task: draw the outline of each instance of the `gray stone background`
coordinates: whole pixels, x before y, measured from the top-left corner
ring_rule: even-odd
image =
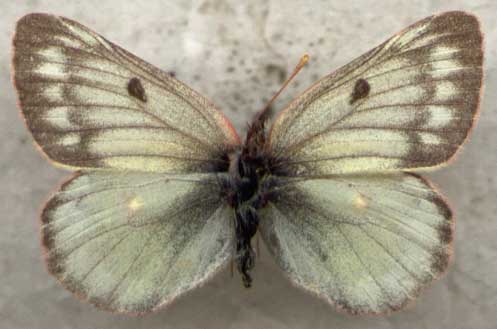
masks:
[[[0,27],[0,98],[2,113],[0,117],[0,203],[3,214],[0,219],[0,328],[178,328],[435,328],[497,328],[497,110],[497,69],[496,65],[497,39],[497,0],[423,1],[287,1],[282,0],[232,1],[201,0],[181,1],[102,1],[32,1],[2,1]],[[317,79],[383,41],[402,28],[430,14],[453,9],[467,10],[480,17],[486,37],[486,86],[480,120],[464,150],[452,165],[429,175],[451,201],[457,216],[455,260],[447,275],[427,289],[417,301],[406,310],[387,317],[354,317],[337,313],[325,303],[295,288],[286,280],[263,247],[255,272],[255,286],[249,290],[242,288],[238,277],[231,278],[229,271],[223,272],[204,287],[182,298],[167,309],[145,317],[135,318],[102,312],[74,298],[46,272],[41,259],[38,235],[38,214],[49,193],[68,173],[54,168],[37,153],[16,109],[14,91],[10,81],[10,42],[16,20],[29,12],[49,12],[75,19],[143,58],[166,70],[176,72],[177,77],[214,101],[229,117],[239,131],[244,131],[247,121],[268,99],[305,51],[311,55],[311,61],[277,103],[278,109]]]

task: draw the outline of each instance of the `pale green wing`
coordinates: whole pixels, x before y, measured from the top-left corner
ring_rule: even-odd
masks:
[[[346,176],[338,178],[298,180],[289,178],[278,191],[278,198],[261,211],[260,230],[267,246],[280,266],[293,283],[319,296],[338,308],[353,314],[390,312],[401,308],[418,295],[421,289],[447,269],[452,250],[451,244],[453,237],[453,220],[451,212],[441,196],[422,178],[411,173],[385,176]]]
[[[464,141],[475,120],[482,86],[482,36],[477,19],[472,15],[462,12],[450,12],[429,17],[407,28],[384,43],[319,81],[290,104],[275,121],[270,136],[270,151],[277,155],[281,168],[290,174],[304,176],[365,172],[380,172],[405,169],[415,169],[436,166],[449,160]]]
[[[222,268],[231,258],[234,234],[230,223],[231,210],[220,201],[219,185],[211,174],[203,174],[178,176],[150,173],[132,173],[120,174],[103,172],[79,173],[63,185],[47,204],[42,215],[42,242],[46,250],[45,256],[49,271],[70,291],[101,308],[112,311],[138,314],[153,311],[169,303],[175,298],[200,285]]]
[[[43,152],[57,164],[74,168],[111,168],[174,173],[199,172],[208,171],[227,164],[221,163],[225,150],[239,143],[238,137],[227,119],[209,101],[167,74],[143,61],[76,22],[65,18],[43,14],[29,14],[18,21],[13,44],[13,79],[18,92],[20,106],[28,127]]]

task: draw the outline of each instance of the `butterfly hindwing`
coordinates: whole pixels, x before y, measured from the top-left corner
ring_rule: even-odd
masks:
[[[282,170],[294,175],[305,176],[367,172],[379,172],[433,167],[444,163],[452,157],[463,142],[474,122],[477,111],[482,82],[482,37],[477,19],[473,16],[462,12],[449,12],[421,20],[337,71],[321,80],[292,102],[275,121],[270,136],[270,149],[280,160]]]
[[[386,176],[349,176],[321,179],[289,179],[278,192],[279,197],[261,212],[260,229],[266,244],[280,266],[293,283],[315,294],[341,309],[353,314],[368,313],[383,313],[398,310],[418,295],[419,291],[447,268],[452,251],[451,244],[453,237],[453,221],[451,212],[441,196],[422,178],[416,175],[400,173]]]
[[[83,173],[77,174],[62,186],[47,204],[42,215],[42,237],[48,269],[71,291],[101,308],[118,312],[141,313],[149,312],[169,303],[178,296],[200,285],[226,264],[231,257],[234,235],[228,222],[230,211],[219,199],[219,188],[216,180],[209,174],[195,174],[176,176],[152,173]]]
[[[239,143],[238,136],[222,113],[204,98],[169,75],[143,61],[76,22],[65,18],[43,14],[31,14],[24,17],[18,22],[13,43],[14,49],[13,63],[14,73],[13,79],[19,96],[19,102],[28,127],[43,152],[56,163],[73,168],[109,168],[172,173],[203,172],[224,164],[219,160],[226,148]]]

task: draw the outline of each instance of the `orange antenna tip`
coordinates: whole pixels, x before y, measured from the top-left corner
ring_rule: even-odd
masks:
[[[307,53],[303,55],[300,60],[299,66],[303,66],[309,61],[310,57]]]

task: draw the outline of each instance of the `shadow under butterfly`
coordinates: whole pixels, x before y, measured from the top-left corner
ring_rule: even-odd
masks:
[[[41,215],[42,244],[48,269],[71,292],[106,310],[136,314],[148,313],[170,303],[173,299],[200,285],[234,259],[246,287],[252,284],[250,274],[255,258],[250,239],[259,231],[273,257],[293,283],[352,314],[383,313],[398,310],[418,295],[421,289],[447,269],[452,252],[454,220],[447,203],[428,181],[412,171],[438,167],[447,163],[464,142],[476,118],[482,86],[482,35],[476,17],[463,12],[448,12],[423,19],[318,82],[288,105],[266,130],[267,110],[261,111],[250,125],[243,143],[228,120],[210,102],[168,74],[143,61],[71,19],[44,14],[29,14],[18,21],[13,43],[13,76],[21,111],[38,147],[55,165],[76,171],[49,200]]]

